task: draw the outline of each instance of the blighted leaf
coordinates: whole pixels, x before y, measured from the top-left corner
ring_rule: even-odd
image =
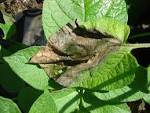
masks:
[[[32,58],[30,61],[32,63],[44,64],[47,63],[53,63],[66,60],[77,61],[83,61],[87,60],[96,53],[99,52],[102,47],[106,45],[110,42],[110,45],[111,47],[111,41],[115,41],[113,42],[112,43],[114,45],[119,45],[120,43],[117,39],[113,39],[109,37],[107,38],[104,36],[100,36],[97,38],[91,37],[85,36],[87,37],[80,36],[74,33],[73,30],[65,26],[63,29],[51,36],[46,46],[42,49],[34,56]],[[93,34],[94,36],[94,33]]]
[[[114,18],[124,23],[126,23],[128,19],[127,12],[126,4],[124,0],[96,0],[98,1],[88,0],[46,0],[44,1],[43,12],[43,25],[45,33],[47,39],[49,39],[50,36],[61,28],[68,23],[75,21],[76,19],[82,23],[83,22],[94,20],[100,17],[106,16],[109,17]],[[63,20],[62,18],[63,16]]]
[[[58,76],[59,76],[63,73],[64,73],[67,67],[62,65],[56,64],[39,64],[42,69],[44,69],[44,70],[50,78],[52,78]]]
[[[95,67],[91,69],[78,73],[76,77],[74,79],[72,84],[70,84],[70,87],[81,87],[88,88],[96,90],[110,90],[123,87],[126,85],[129,85],[133,80],[135,76],[134,75],[135,72],[138,66],[138,65],[135,59],[130,53],[130,49],[129,49],[125,47],[121,47],[119,50],[115,51],[113,51],[105,56],[99,64]],[[71,78],[71,72],[70,75],[64,76],[69,79]],[[63,79],[63,76],[62,77]]]
[[[57,110],[56,104],[55,103],[49,92],[50,91],[45,90],[47,91],[43,91],[45,92],[35,101],[31,107],[30,111],[28,112],[31,113],[58,113]]]
[[[36,55],[34,55],[30,61],[30,63],[36,63],[40,64],[51,63],[59,61],[61,58],[60,56],[55,53],[54,52],[52,49],[52,48],[45,46],[47,47],[42,48]]]
[[[117,39],[106,37],[99,39],[90,38],[86,37],[81,37],[71,33],[66,34],[66,31],[64,34],[62,33],[63,38],[67,35],[65,39],[61,41],[60,41],[58,36],[60,35],[56,33],[56,36],[52,37],[45,48],[49,49],[50,47],[50,53],[43,62],[37,59],[35,60],[39,61],[34,63],[40,63],[38,64],[44,63],[48,64],[51,63],[55,64],[55,62],[52,62],[46,59],[51,59],[52,53],[51,55],[52,52],[60,57],[62,57],[62,56],[67,59],[59,59],[57,57],[53,57],[55,61],[63,62],[62,63],[62,65],[66,66],[67,70],[62,74],[58,77],[54,79],[55,81],[63,86],[68,87],[68,86],[75,87],[80,87],[96,89],[100,90],[102,89],[109,90],[124,87],[122,86],[128,85],[133,81],[134,77],[134,73],[138,65],[134,57],[130,54],[131,48],[126,47],[122,47]],[[67,51],[65,50],[67,49],[70,42],[76,46],[80,46],[87,50],[87,54],[84,56],[88,58],[85,62],[80,62],[77,64],[73,65],[68,65],[68,64],[67,60],[70,56],[74,61],[78,61],[80,57],[82,60],[83,56],[82,55],[77,57],[72,57],[76,55],[76,51],[71,54],[70,55],[71,50]],[[41,50],[39,54],[35,55],[35,57],[41,58],[45,58],[44,53],[46,56],[48,52]],[[76,41],[76,37],[80,39],[80,41]],[[81,52],[79,48],[79,53],[83,53]],[[62,47],[65,49],[61,50],[61,48]],[[66,41],[67,37],[69,41]],[[91,43],[92,45],[89,44]],[[109,84],[106,83],[108,82]]]
[[[21,112],[18,107],[12,100],[2,97],[0,97],[0,112],[3,113],[21,113]]]
[[[19,51],[8,57],[3,58],[5,59],[5,60],[9,65],[14,72],[22,79],[27,83],[33,87],[37,89],[44,90],[42,89],[48,88],[48,86],[49,82],[48,84],[49,79],[45,72],[43,70],[39,68],[35,65],[29,64],[29,61],[32,56],[39,51],[40,47],[30,47]]]
[[[115,49],[117,48],[113,47],[112,48],[107,45],[107,42],[106,45],[102,45],[104,46],[100,48],[98,52],[99,53],[96,53],[94,57],[88,60],[87,62],[83,63],[73,66],[69,69],[55,81],[59,82],[58,83],[64,86],[68,86],[72,84],[72,82],[73,84],[75,80],[80,77],[80,73],[83,73],[81,72],[86,71],[92,68],[94,68],[98,65],[100,61],[102,61],[105,56],[114,49]]]
[[[126,24],[124,24],[112,18],[104,17],[100,18],[96,20],[90,21],[84,23],[83,26],[88,29],[93,29],[93,28],[97,30],[107,36],[108,34],[108,36],[112,36],[112,37],[116,38],[122,42],[126,42],[127,39],[129,35],[130,31],[130,29],[128,25]]]
[[[46,72],[50,77],[53,77],[54,75],[55,69],[53,72],[54,67],[58,67],[63,74],[62,70],[72,67],[69,71],[73,69],[74,72],[76,67],[77,70],[78,71],[88,69],[90,65],[92,68],[101,58],[100,56],[102,56],[109,51],[109,47],[113,46],[117,46],[120,45],[120,41],[116,40],[118,39],[109,38],[108,36],[108,38],[102,35],[101,37],[97,38],[92,37],[88,36],[84,37],[85,36],[80,36],[74,33],[73,30],[66,26],[63,29],[56,33],[51,37],[47,43],[48,44],[44,47],[36,54],[31,58],[30,63],[32,63],[39,64]],[[67,86],[71,83],[65,83],[64,86]],[[81,65],[77,66],[74,66],[78,64],[82,64]],[[60,77],[59,80],[56,81],[59,83],[60,79]],[[97,56],[97,59],[93,57]],[[60,75],[61,73],[59,72],[58,74]],[[91,63],[86,63],[86,62],[90,62]],[[81,68],[79,70],[77,68]],[[72,73],[72,75],[76,75],[74,74]],[[61,81],[65,81],[63,80],[61,79]],[[83,67],[82,65],[83,62]],[[70,72],[65,72],[68,73]]]

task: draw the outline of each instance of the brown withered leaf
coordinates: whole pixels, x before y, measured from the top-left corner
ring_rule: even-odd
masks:
[[[41,49],[38,53],[31,58],[30,63],[32,63],[39,64],[45,71],[49,76],[50,78],[53,77],[55,81],[61,85],[66,87],[73,83],[76,78],[79,77],[81,72],[90,69],[94,67],[102,61],[105,57],[108,54],[114,50],[118,47],[119,47],[120,43],[117,39],[113,38],[108,38],[104,37],[97,38],[85,37],[76,35],[70,28],[66,27],[65,27],[52,36],[50,38],[46,46]]]
[[[102,48],[101,49],[98,54],[97,52],[95,56],[92,57],[94,58],[89,59],[86,63],[78,64],[80,65],[73,66],[69,69],[63,74],[56,79],[56,82],[62,85],[63,86],[67,87],[68,86],[73,83],[76,78],[79,77],[80,77],[80,73],[83,71],[88,70],[93,68],[97,65],[111,52],[116,51],[114,50],[118,49],[119,46],[114,46],[106,47],[106,46]]]
[[[47,47],[44,47],[35,55],[31,58],[30,63],[41,64],[51,63],[59,61],[60,59],[59,55],[58,55],[55,53],[54,52],[52,49],[46,46]]]
[[[65,70],[66,70],[66,66],[59,64],[39,64],[41,68],[45,69],[44,70],[50,78],[57,77],[61,75],[61,73],[62,75]]]

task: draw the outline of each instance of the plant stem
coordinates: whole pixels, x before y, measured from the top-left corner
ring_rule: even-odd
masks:
[[[137,44],[123,44],[123,46],[130,47],[131,49],[144,48],[150,48],[150,43],[141,43]]]

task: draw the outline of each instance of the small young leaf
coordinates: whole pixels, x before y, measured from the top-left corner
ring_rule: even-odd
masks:
[[[3,113],[21,113],[21,112],[18,107],[12,100],[2,97],[0,97],[0,112]]]
[[[49,92],[50,91],[45,90],[47,91],[44,91],[44,92],[33,104],[29,112],[30,113],[58,113],[57,110],[56,104],[55,103]]]
[[[14,72],[22,79],[26,82],[33,87],[37,89],[44,90],[42,89],[48,88],[48,86],[49,82],[48,84],[49,79],[45,72],[41,69],[40,69],[35,65],[29,64],[29,61],[32,56],[37,52],[39,51],[40,47],[30,47],[19,51],[8,57],[5,57],[4,59],[9,65]]]
[[[49,39],[50,36],[61,28],[68,23],[76,20],[77,18],[81,23],[84,22],[94,20],[95,20],[100,17],[105,16],[114,18],[124,23],[127,23],[128,18],[126,4],[124,0],[102,0],[80,0],[46,0],[44,1],[43,12],[43,25],[45,33],[47,39]],[[62,18],[63,16],[63,20]]]

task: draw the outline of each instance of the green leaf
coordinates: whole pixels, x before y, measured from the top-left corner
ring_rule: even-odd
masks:
[[[143,97],[147,94],[139,90],[130,88],[131,87],[125,86],[125,87],[118,89],[110,91],[106,93],[93,92],[95,93],[92,94],[94,95],[98,98],[104,101],[119,102],[131,102],[139,100],[143,98]]]
[[[150,105],[150,94],[147,94],[146,96],[145,94],[144,101]]]
[[[38,98],[40,99],[37,99],[31,108],[30,112],[29,113],[54,113],[52,112],[61,113],[70,113],[76,110],[79,106],[79,102],[80,96],[79,96],[77,91],[73,89],[64,89],[56,91],[51,92],[51,93],[47,91]],[[41,106],[43,106],[43,109],[46,109],[45,112],[41,112],[42,108]],[[48,108],[50,109],[52,109],[48,111]],[[52,108],[53,109],[55,110],[53,112]],[[37,111],[35,110],[37,107]],[[50,105],[54,104],[53,105],[53,106]],[[45,105],[46,107],[46,108],[44,107]],[[46,111],[47,109],[47,112]],[[37,112],[38,111],[40,112]]]
[[[30,47],[19,51],[8,57],[5,57],[4,59],[9,65],[14,72],[22,79],[27,83],[33,87],[37,89],[42,90],[46,88],[48,88],[48,86],[49,82],[48,84],[49,79],[45,72],[43,71],[45,70],[40,69],[35,65],[29,64],[28,62],[33,55],[37,52],[39,51],[40,47]]]
[[[25,84],[24,81],[23,81],[13,72],[9,66],[10,65],[4,64],[0,64],[0,71],[1,69],[0,73],[1,71],[0,78],[0,83],[1,85],[6,91],[11,92],[19,92],[24,86],[25,88]]]
[[[18,107],[12,100],[2,97],[0,97],[0,113],[21,113],[21,112]]]
[[[95,90],[114,90],[114,89],[123,87],[130,84],[133,80],[135,76],[134,75],[135,72],[138,66],[138,65],[135,59],[130,53],[130,49],[129,49],[125,47],[121,47],[121,48],[108,54],[105,57],[97,66],[89,70],[84,71],[78,75],[77,79],[71,84],[71,87],[80,87],[89,88]]]
[[[97,1],[93,0],[46,0],[44,1],[43,12],[43,25],[45,33],[47,39],[54,33],[56,32],[62,27],[68,23],[71,22],[75,21],[77,18],[81,23],[84,22],[94,20],[95,20],[98,18],[105,16],[113,18],[120,21],[124,23],[127,23],[128,18],[126,4],[124,0],[95,0]]]
[[[128,86],[122,87],[124,88],[117,89],[107,92],[101,92],[103,91],[95,92],[85,92],[95,96],[99,99],[104,101],[115,102],[130,102],[139,100],[143,98],[148,93],[147,86],[148,82],[147,84],[147,70],[145,68],[141,67],[139,67],[135,73],[135,78],[133,82]]]
[[[64,89],[62,90],[57,91],[50,93],[50,94],[55,102],[58,110],[56,110],[60,113],[70,113],[76,109],[77,109],[79,105],[79,101],[80,97],[78,94],[78,92],[73,89]]]
[[[100,18],[96,20],[86,22],[82,25],[87,29],[91,29],[93,28],[99,31],[105,35],[111,36],[118,39],[122,42],[126,42],[127,39],[129,35],[130,31],[130,29],[128,25],[126,24],[124,24],[112,18],[105,17],[101,17],[103,18]]]
[[[18,104],[23,111],[24,113],[28,113],[31,106],[36,99],[40,96],[42,92],[38,90],[36,90],[30,87],[26,87],[22,89],[19,93],[17,100],[18,100]]]
[[[90,113],[131,113],[131,112],[128,106],[126,105],[128,104],[121,104],[115,105],[111,105],[107,104],[109,105],[100,106],[99,108],[91,110],[89,108]]]
[[[2,49],[0,44],[0,64],[2,61],[2,55],[3,57],[2,52],[1,48]]]
[[[58,113],[57,110],[56,104],[55,103],[49,92],[50,91],[45,90],[47,91],[44,91],[44,92],[33,104],[29,112],[30,113]]]
[[[3,16],[5,23],[6,24],[0,23],[0,28],[3,30],[4,34],[4,39],[9,39],[16,31],[16,26],[15,28],[13,17],[12,17],[8,15],[4,14]]]
[[[2,57],[11,55],[11,52],[3,48],[1,48],[0,53],[0,71],[1,69],[0,73],[1,71],[0,78],[0,84],[6,91],[11,92],[19,92],[25,85],[24,81],[21,80],[11,69],[7,63],[6,65],[6,63],[3,59]]]
[[[84,100],[83,104],[85,109],[86,109],[91,113],[131,113],[131,112],[127,104],[123,103],[112,103],[108,101],[109,102],[105,101],[102,101],[97,98],[96,97],[91,95],[85,94],[83,100]]]
[[[149,66],[148,68],[148,79],[147,77],[148,81],[148,86],[149,88],[148,88],[150,92],[150,68]]]

